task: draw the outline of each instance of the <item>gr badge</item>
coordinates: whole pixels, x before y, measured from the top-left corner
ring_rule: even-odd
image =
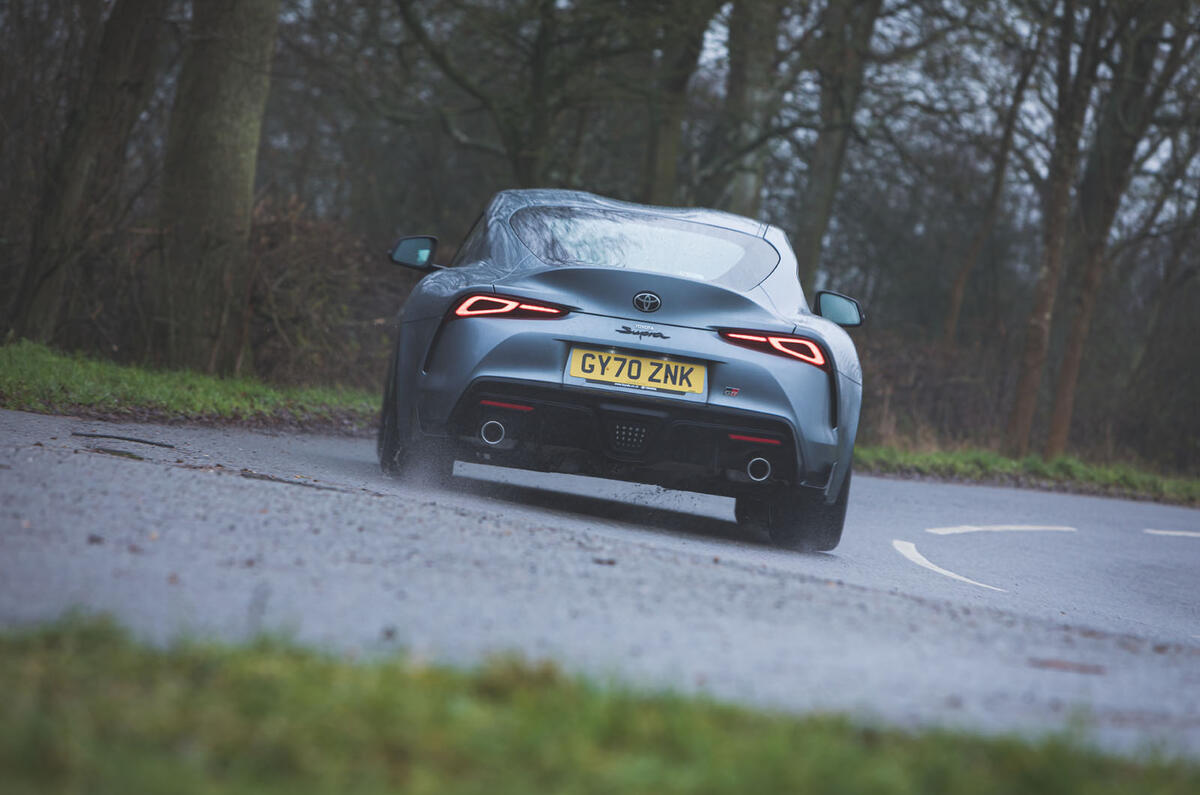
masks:
[[[736,397],[740,392],[740,388],[736,387],[726,386],[723,391],[725,396],[732,397]]]

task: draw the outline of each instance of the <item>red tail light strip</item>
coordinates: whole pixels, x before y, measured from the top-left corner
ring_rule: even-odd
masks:
[[[781,445],[781,440],[763,437],[758,437],[731,433],[727,437],[731,440],[770,445]]]
[[[805,338],[765,333],[734,331],[719,331],[720,335],[727,340],[743,346],[780,354],[803,361],[818,367],[825,367],[826,359],[820,347],[812,341]]]
[[[455,317],[468,317],[494,315],[513,315],[526,317],[560,317],[567,314],[567,310],[556,306],[531,302],[495,295],[471,295],[460,302],[454,310]]]
[[[492,407],[514,410],[524,412],[534,411],[534,407],[526,405],[503,402],[485,399],[479,401],[481,405]]]

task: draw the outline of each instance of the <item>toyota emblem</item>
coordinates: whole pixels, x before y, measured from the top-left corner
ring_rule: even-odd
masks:
[[[661,298],[655,293],[646,291],[636,294],[633,298],[633,305],[640,311],[646,313],[651,313],[656,311],[661,308],[662,303]]]

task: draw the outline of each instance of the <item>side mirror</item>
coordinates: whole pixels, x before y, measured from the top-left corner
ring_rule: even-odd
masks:
[[[844,327],[854,327],[861,326],[865,320],[865,316],[857,300],[833,291],[818,291],[815,295],[815,305],[814,310],[816,314]]]
[[[434,268],[433,257],[437,247],[437,238],[433,236],[410,236],[401,238],[394,244],[389,253],[390,258],[393,263],[421,270],[430,270]]]

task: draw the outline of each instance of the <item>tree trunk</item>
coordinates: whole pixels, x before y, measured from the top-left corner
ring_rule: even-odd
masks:
[[[16,334],[44,342],[51,341],[58,329],[69,273],[78,261],[86,244],[88,225],[102,204],[97,194],[111,188],[122,164],[129,135],[153,88],[160,45],[166,0],[117,0],[104,27],[89,88],[79,108],[68,117],[59,154],[35,212],[29,257],[16,290],[9,317]]]
[[[1104,271],[1108,237],[1117,211],[1128,184],[1136,150],[1168,85],[1174,78],[1182,62],[1184,36],[1178,32],[1161,70],[1155,76],[1154,67],[1165,24],[1164,14],[1158,13],[1156,19],[1135,19],[1130,30],[1102,116],[1093,137],[1079,193],[1076,230],[1083,241],[1073,249],[1083,252],[1082,270],[1084,274],[1058,376],[1045,454],[1046,459],[1058,456],[1065,452],[1074,404],[1074,397],[1085,344]],[[1164,11],[1163,6],[1149,9],[1151,13]]]
[[[551,116],[549,91],[551,50],[556,36],[556,9],[553,0],[540,0],[538,7],[538,29],[533,41],[530,62],[531,68],[528,97],[525,104],[528,109],[527,132],[520,139],[514,160],[514,171],[519,185],[524,188],[543,187],[545,180],[545,169],[550,141]]]
[[[770,119],[772,73],[777,52],[776,41],[783,8],[782,0],[736,0],[731,11],[729,26],[729,70],[727,79],[724,114],[731,131],[725,146],[736,151],[744,148],[759,135]],[[760,210],[765,161],[764,149],[760,147],[739,158],[729,185],[726,207],[733,213],[756,218]]]
[[[1054,110],[1054,138],[1044,196],[1042,254],[1035,284],[1032,309],[1028,317],[1013,408],[1006,426],[1003,446],[1007,455],[1022,457],[1027,454],[1040,386],[1048,351],[1053,311],[1061,275],[1072,188],[1079,162],[1079,141],[1086,112],[1089,104],[1097,66],[1097,42],[1100,36],[1102,10],[1093,2],[1078,56],[1075,51],[1075,0],[1065,0],[1059,24],[1056,52],[1056,106]]]
[[[665,4],[663,11],[671,20],[665,24],[666,38],[660,65],[661,75],[652,99],[656,106],[651,112],[652,129],[648,139],[647,182],[643,189],[643,201],[653,204],[665,205],[674,203],[678,180],[678,159],[687,105],[687,89],[692,75],[695,71],[708,25],[720,4],[712,0],[697,2],[675,0]]]
[[[808,162],[808,174],[796,226],[795,249],[802,284],[810,285],[815,277],[843,168],[843,161],[862,87],[869,46],[882,5],[882,0],[830,0],[823,22],[816,58],[819,80],[820,129]]]
[[[163,333],[158,341],[167,364],[223,373],[232,371],[243,343],[236,324],[246,297],[245,280],[256,161],[280,0],[196,0],[188,51],[183,65],[168,134],[161,210],[164,262],[158,274],[156,320]]]
[[[1005,434],[1005,452],[1015,457],[1027,455],[1039,388],[1048,350],[1053,310],[1061,273],[1072,179],[1075,169],[1073,153],[1058,151],[1064,148],[1056,144],[1050,171],[1053,180],[1048,186],[1042,244],[1043,253],[1037,276],[1032,309],[1028,318],[1014,405]]]
[[[1080,370],[1083,351],[1103,274],[1104,250],[1089,252],[1086,271],[1059,370],[1054,402],[1044,457],[1051,460],[1064,452],[1069,431],[1074,400],[1074,391]]]
[[[654,115],[654,129],[651,140],[651,150],[648,166],[649,181],[644,198],[645,203],[659,205],[671,205],[674,201],[678,178],[678,160],[681,134],[686,108],[686,97],[673,93],[671,86],[664,86],[665,94],[660,100],[660,107]]]

